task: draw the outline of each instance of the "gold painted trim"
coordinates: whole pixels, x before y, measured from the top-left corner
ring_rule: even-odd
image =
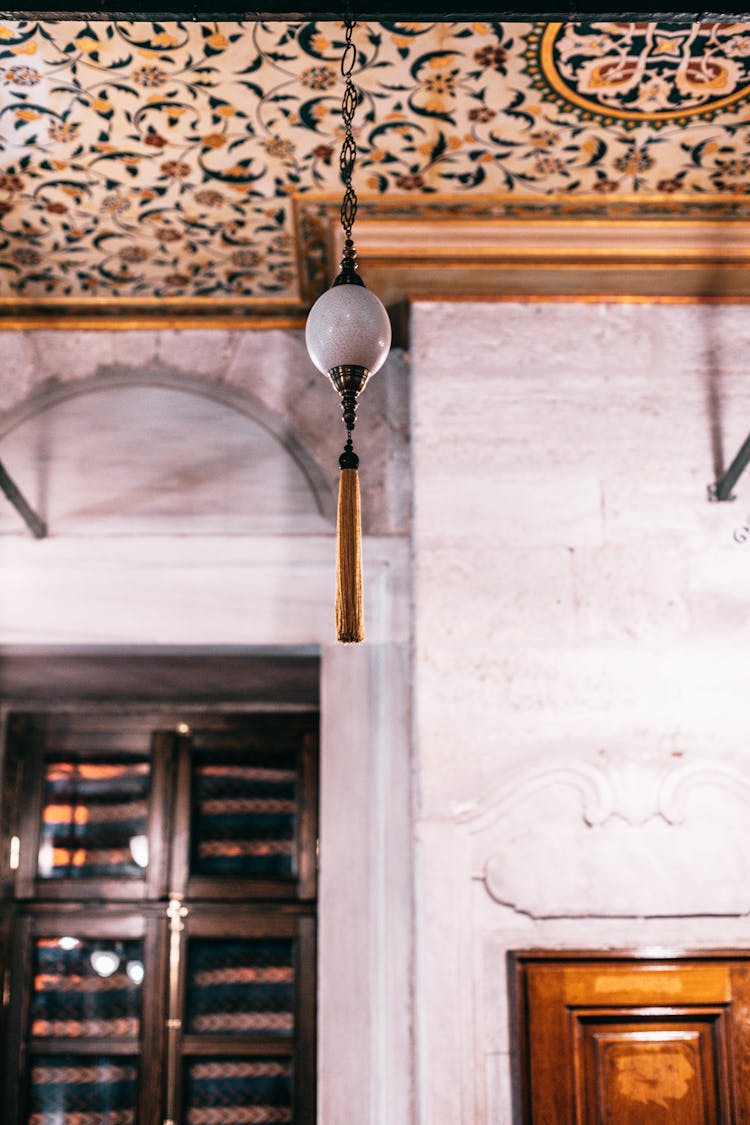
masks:
[[[750,231],[750,217],[721,220],[713,217],[698,216],[691,218],[659,216],[630,218],[626,216],[609,217],[605,216],[578,218],[566,216],[545,216],[528,223],[524,218],[502,217],[484,218],[480,216],[430,216],[414,215],[406,218],[381,216],[363,219],[361,226],[375,229],[384,224],[403,224],[406,228],[414,223],[431,224],[438,226],[480,226],[484,229],[501,229],[531,226],[545,228],[569,227],[577,229],[583,228],[596,230],[619,229],[652,229],[657,226],[689,230],[703,229],[732,235],[738,227]]]
[[[269,308],[281,311],[292,311],[300,306],[297,298],[263,298],[253,297],[219,300],[206,297],[174,298],[144,297],[140,298],[120,297],[21,297],[0,295],[0,311],[8,306],[30,304],[65,310],[72,309],[130,308],[142,311],[169,309],[174,313],[212,310],[232,314],[233,310],[243,312],[255,310],[258,314]]]
[[[31,330],[116,330],[139,331],[173,329],[240,330],[303,329],[307,320],[304,314],[293,317],[264,317],[260,316],[234,317],[208,316],[196,317],[123,316],[114,313],[100,316],[78,316],[74,314],[46,314],[42,312],[28,313],[20,311],[8,317],[0,316],[0,331]]]
[[[136,300],[125,298],[34,298],[0,297],[0,330],[47,329],[93,330],[97,329],[116,330],[181,329],[191,328],[242,330],[281,329],[305,327],[306,306],[301,302],[275,298],[268,299],[246,298],[224,302],[199,298],[143,298]]]
[[[675,295],[664,294],[659,295],[603,293],[559,294],[536,293],[528,294],[489,294],[457,293],[443,294],[426,291],[412,291],[405,296],[406,304],[427,303],[456,303],[499,304],[512,303],[516,304],[531,303],[601,304],[627,304],[724,305],[750,305],[750,294],[729,296]]]
[[[534,227],[550,228],[565,227],[595,229],[646,229],[663,226],[688,230],[704,228],[730,234],[738,227],[750,229],[750,217],[721,220],[711,217],[697,216],[693,218],[654,216],[649,218],[609,217],[588,217],[584,218],[545,216],[533,221]],[[464,226],[474,225],[490,229],[529,226],[524,218],[500,217],[489,218],[453,215],[439,217],[415,215],[401,218],[381,216],[363,219],[361,225],[375,229],[383,223],[410,225],[416,222],[426,224]]]
[[[608,195],[591,192],[574,193],[556,192],[542,194],[507,192],[495,193],[441,192],[435,195],[424,195],[417,192],[389,192],[385,195],[365,193],[358,194],[358,205],[365,208],[378,204],[386,209],[411,203],[418,212],[420,206],[438,208],[442,203],[451,204],[460,203],[477,208],[484,206],[512,204],[567,204],[573,210],[593,205],[602,208],[608,205],[617,207],[620,203],[668,207],[673,203],[702,205],[706,203],[724,206],[738,200],[750,202],[750,183],[747,192],[738,195],[718,192],[697,193],[682,191],[672,193],[654,192],[625,192]],[[326,191],[309,191],[291,196],[293,205],[302,210],[306,204],[330,204],[337,214],[340,207],[340,195]]]
[[[619,288],[608,276],[625,270],[624,287],[642,289],[636,273],[643,275],[643,290],[712,292],[711,285],[735,293],[750,292],[750,195],[741,198],[714,193],[699,198],[684,192],[670,194],[632,193],[613,199],[591,193],[574,198],[558,193],[546,197],[511,194],[470,198],[456,192],[427,197],[407,193],[360,197],[357,246],[364,278],[391,307],[413,289],[434,284],[435,289],[529,289],[538,275],[540,288],[570,291],[579,280],[581,288],[597,288],[597,276],[607,288]],[[301,249],[311,240],[317,256],[299,278],[306,299],[310,304],[329,283],[342,248],[338,230],[339,197],[329,192],[310,192],[293,197],[294,227]],[[460,239],[461,229],[472,232],[469,241]],[[549,213],[554,204],[561,211]]]
[[[665,256],[663,261],[654,260],[656,255],[642,258],[609,256],[600,258],[593,253],[585,256],[568,254],[560,260],[544,260],[543,255],[548,259],[554,257],[549,251],[539,251],[539,257],[503,257],[499,255],[491,260],[474,260],[470,258],[443,259],[438,256],[406,259],[400,269],[395,268],[392,257],[361,256],[367,271],[388,270],[401,274],[413,269],[439,268],[442,272],[454,269],[480,273],[484,272],[510,270],[526,270],[531,274],[537,271],[556,270],[598,271],[602,269],[611,270],[665,271],[670,272],[675,270],[700,272],[708,269],[735,270],[750,270],[750,257],[730,259],[724,257],[680,258]]]
[[[643,111],[626,111],[605,107],[600,103],[590,101],[567,86],[555,67],[553,52],[555,38],[563,23],[550,23],[545,27],[540,44],[539,63],[543,77],[562,99],[569,104],[573,104],[600,118],[613,118],[617,120],[661,124],[671,122],[677,123],[689,117],[703,116],[705,118],[741,100],[750,97],[750,85],[745,85],[733,94],[712,102],[709,106],[698,106],[678,111],[661,111],[650,113]]]
[[[750,249],[731,246],[735,235],[750,236],[750,191],[741,197],[712,193],[699,197],[683,192],[668,195],[629,193],[613,198],[590,193],[573,198],[560,192],[544,196],[507,194],[470,197],[456,192],[428,198],[410,193],[360,196],[360,227],[376,242],[378,224],[430,223],[437,231],[470,222],[489,232],[529,227],[535,240],[543,240],[548,230],[640,232],[659,224],[674,233],[714,234],[718,243],[725,237],[727,248],[652,249],[599,247],[521,246],[479,248],[456,252],[456,247],[411,248],[398,242],[398,230],[371,253],[364,241],[359,254],[366,271],[387,271],[396,282],[392,299],[399,300],[408,286],[408,271],[431,268],[442,271],[471,269],[480,279],[490,270],[559,272],[562,285],[573,270],[643,269],[645,277],[656,271],[743,270],[750,264]],[[162,329],[267,330],[298,330],[304,327],[307,309],[336,273],[336,235],[340,198],[335,192],[308,192],[291,196],[296,258],[299,264],[299,296],[223,299],[195,297],[138,298],[92,297],[68,298],[0,297],[0,330],[158,330]],[[313,248],[319,255],[311,272],[307,272],[302,229],[307,216],[317,223]],[[492,212],[506,205],[516,213],[493,216]],[[544,210],[552,205],[562,208],[557,215]],[[739,205],[740,213],[727,213]]]

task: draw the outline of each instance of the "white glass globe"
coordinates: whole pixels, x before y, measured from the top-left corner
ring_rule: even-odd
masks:
[[[370,290],[355,284],[341,284],[326,291],[314,304],[307,319],[306,332],[307,349],[315,366],[325,375],[335,367],[349,365],[363,367],[372,375],[379,370],[387,357],[391,342],[391,328],[388,315],[382,303]]]

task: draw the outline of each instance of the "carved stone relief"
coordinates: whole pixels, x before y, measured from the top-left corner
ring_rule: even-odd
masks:
[[[508,779],[484,804],[457,812],[456,819],[472,837],[473,873],[494,900],[532,918],[619,917],[741,916],[750,912],[750,819],[747,815],[750,776],[731,761],[661,759],[647,756],[615,760],[602,753],[595,759],[540,762]]]

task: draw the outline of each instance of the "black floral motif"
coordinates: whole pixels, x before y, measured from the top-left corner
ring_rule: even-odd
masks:
[[[302,85],[314,90],[327,90],[336,85],[337,79],[335,71],[328,67],[324,66],[316,66],[304,70],[300,76],[300,80]]]
[[[502,70],[506,64],[508,56],[506,50],[500,46],[485,46],[474,52],[474,60],[480,67]]]
[[[78,135],[80,128],[80,123],[70,122],[63,122],[51,121],[48,127],[48,135],[51,140],[58,142],[74,141]]]
[[[159,87],[165,84],[169,78],[168,74],[157,66],[147,65],[134,70],[131,75],[131,79],[138,85],[144,87]]]
[[[633,147],[625,154],[615,159],[614,164],[615,169],[621,172],[629,175],[636,176],[649,170],[654,164],[654,160],[647,149],[638,149]]]
[[[145,249],[137,246],[130,246],[122,248],[117,254],[122,262],[133,263],[140,263],[148,260],[149,254]]]
[[[233,252],[231,256],[231,261],[236,265],[247,269],[257,266],[261,260],[260,256],[256,251],[252,250],[241,249]]]
[[[14,250],[12,254],[13,260],[19,264],[23,265],[32,266],[38,265],[42,259],[41,254],[36,250],[32,248],[21,247]]]
[[[168,160],[160,165],[160,170],[166,176],[175,179],[183,179],[190,175],[191,170],[191,166],[184,161],[176,160]]]
[[[11,85],[25,87],[33,86],[40,82],[41,76],[37,70],[27,66],[13,66],[4,71],[3,76],[6,82]]]
[[[424,179],[422,175],[418,174],[398,175],[395,180],[395,185],[402,190],[407,191],[413,191],[421,189],[424,185]]]
[[[497,116],[496,112],[488,107],[484,106],[478,106],[470,109],[468,113],[468,119],[473,122],[480,123],[487,123],[492,120]]]
[[[195,193],[194,197],[195,201],[206,206],[214,207],[219,206],[224,202],[224,197],[220,192],[209,189],[203,189]]]
[[[288,160],[294,157],[295,149],[294,143],[281,137],[276,136],[269,138],[263,142],[263,146],[268,154],[283,160]]]
[[[23,190],[25,185],[23,179],[19,176],[11,174],[6,174],[0,173],[0,190],[11,192],[19,192]]]

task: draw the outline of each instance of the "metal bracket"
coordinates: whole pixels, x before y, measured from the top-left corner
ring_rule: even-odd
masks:
[[[15,508],[31,531],[35,538],[40,539],[46,538],[48,532],[47,525],[33,510],[1,462],[0,463],[0,489]]]
[[[750,435],[748,435],[740,450],[723,476],[712,485],[708,485],[708,499],[712,502],[721,502],[734,500],[735,496],[731,493],[733,488],[750,461]]]

